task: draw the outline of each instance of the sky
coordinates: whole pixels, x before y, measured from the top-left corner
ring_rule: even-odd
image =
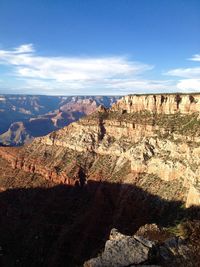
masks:
[[[140,93],[187,92],[200,92],[200,0],[19,0],[0,0],[0,93],[21,94],[70,95],[122,95]]]

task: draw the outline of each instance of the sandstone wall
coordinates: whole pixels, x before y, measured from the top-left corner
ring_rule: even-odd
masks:
[[[131,95],[125,96],[115,104],[113,105],[112,110],[117,111],[125,111],[129,113],[137,112],[142,111],[148,111],[152,113],[157,112],[155,113],[174,114],[178,112],[185,114],[190,114],[194,112],[200,112],[200,94],[161,94],[159,95]]]
[[[97,115],[96,119],[89,117],[79,121],[41,138],[36,138],[32,144],[21,149],[21,153],[15,153],[3,148],[0,151],[0,155],[12,163],[13,168],[18,168],[29,172],[41,174],[47,179],[62,183],[73,184],[80,178],[78,169],[72,180],[68,175],[70,168],[77,165],[76,157],[70,166],[63,164],[69,152],[73,151],[79,155],[85,155],[85,162],[87,161],[87,157],[91,155],[91,162],[84,163],[84,168],[88,164],[89,168],[98,160],[98,156],[106,156],[116,162],[112,172],[118,171],[123,167],[126,162],[130,162],[130,172],[137,174],[145,173],[157,177],[166,182],[170,182],[176,180],[181,180],[183,186],[190,195],[184,197],[187,198],[187,206],[196,205],[199,203],[199,191],[198,187],[200,174],[200,151],[199,146],[200,138],[179,133],[168,133],[164,126],[162,128],[157,125],[116,119],[104,119]],[[129,113],[145,110],[152,112],[171,114],[176,112],[180,112],[184,114],[189,114],[200,110],[200,95],[154,95],[138,96],[134,95],[125,97],[120,100],[113,106],[112,110],[122,111],[126,110]],[[101,163],[98,163],[99,169],[96,171],[101,171]],[[126,177],[122,175],[122,180],[126,181]],[[107,112],[105,109],[100,112]],[[110,167],[108,162],[106,167]],[[62,169],[57,171],[57,167]],[[167,136],[163,137],[165,133]]]

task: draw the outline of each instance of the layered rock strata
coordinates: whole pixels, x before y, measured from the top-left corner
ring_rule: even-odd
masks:
[[[109,111],[100,106],[98,111],[62,129],[52,133],[44,137],[35,139],[32,144],[25,146],[21,149],[10,152],[9,148],[1,148],[0,155],[10,161],[13,168],[17,168],[22,169],[28,172],[37,173],[52,181],[69,184],[78,184],[82,186],[90,179],[97,180],[106,180],[114,182],[133,183],[143,187],[147,184],[149,180],[164,184],[171,184],[175,183],[179,185],[175,196],[168,194],[168,197],[186,201],[186,206],[199,205],[200,201],[199,192],[200,158],[200,123],[199,119],[200,105],[200,95],[141,95],[127,96],[118,101]]]
[[[137,112],[146,110],[152,113],[174,114],[178,112],[185,114],[197,112],[199,112],[200,108],[200,94],[160,94],[154,95],[133,95],[125,96],[113,106],[113,110],[121,111],[125,111],[129,113]]]

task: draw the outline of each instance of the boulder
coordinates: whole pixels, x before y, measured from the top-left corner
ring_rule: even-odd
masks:
[[[138,236],[129,236],[119,233],[116,229],[112,229],[111,231],[109,240],[105,243],[105,248],[102,254],[98,257],[85,262],[84,267],[115,267],[132,266],[141,264],[149,262],[154,250],[154,242],[150,241]]]

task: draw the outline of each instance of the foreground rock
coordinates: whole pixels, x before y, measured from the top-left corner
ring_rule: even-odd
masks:
[[[167,266],[176,267],[180,266],[195,267],[199,266],[200,261],[199,254],[199,245],[195,244],[187,237],[174,236],[169,234],[168,230],[161,228],[154,224],[147,225],[143,226],[137,231],[135,235],[131,236],[124,235],[120,233],[115,229],[112,229],[110,235],[109,240],[106,242],[104,251],[96,258],[91,259],[84,264],[84,267],[104,267],[147,266]],[[199,222],[195,222],[191,224],[195,228],[194,233],[199,234]]]
[[[104,252],[98,257],[90,260],[84,264],[84,267],[119,267],[128,266],[136,264],[141,264],[149,262],[153,255],[155,243],[135,235],[134,237],[124,235],[120,233],[115,229],[112,229],[110,235],[110,239],[106,242]]]

